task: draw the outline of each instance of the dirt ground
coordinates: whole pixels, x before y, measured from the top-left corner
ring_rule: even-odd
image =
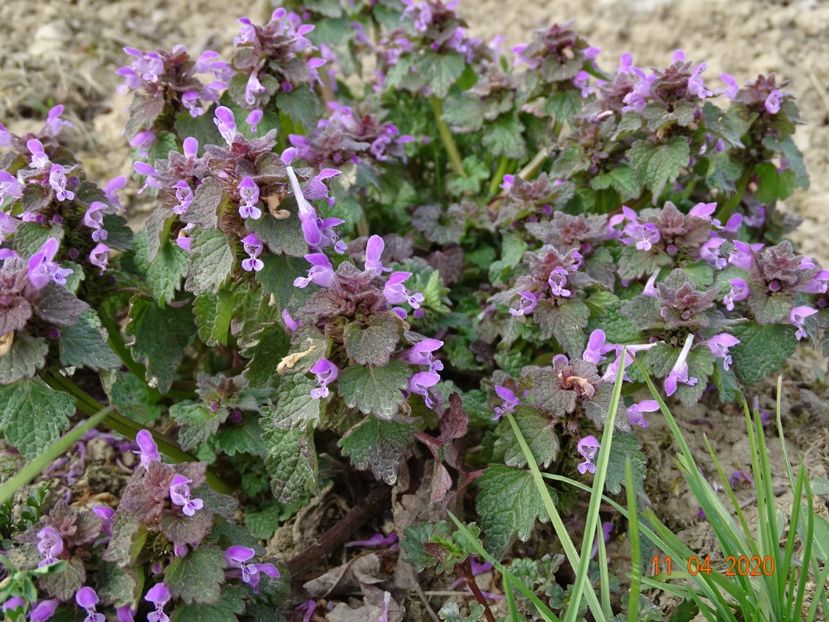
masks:
[[[591,43],[602,48],[601,63],[611,69],[622,51],[633,52],[637,65],[665,65],[674,49],[682,47],[690,59],[708,62],[707,79],[717,86],[719,72],[727,71],[742,81],[773,71],[791,80],[788,90],[797,96],[806,123],[796,134],[812,177],[811,187],[796,194],[785,207],[805,220],[794,237],[804,251],[829,266],[829,247],[822,242],[829,237],[829,0],[524,0],[515,4],[500,0],[461,0],[461,9],[475,34],[487,38],[502,32],[510,45],[530,39],[532,30],[556,21],[572,21]],[[269,0],[226,3],[203,0],[0,0],[0,121],[17,130],[39,123],[49,106],[64,102],[69,118],[75,122],[74,147],[92,176],[101,180],[130,171],[129,150],[121,134],[126,117],[127,99],[114,91],[118,81],[113,71],[124,62],[123,45],[145,49],[183,43],[197,52],[208,47],[222,52],[236,31],[236,16],[247,15],[258,21],[271,12]],[[788,365],[785,402],[792,454],[806,454],[813,475],[825,476],[829,470],[829,428],[825,378],[826,360],[806,351]],[[644,436],[650,458],[651,489],[670,524],[704,549],[706,535],[695,518],[695,510],[673,467],[669,432],[656,424]],[[701,407],[683,417],[698,454],[704,457],[703,432],[709,434],[727,469],[746,469],[749,454],[741,414],[735,411],[711,412]],[[773,383],[758,387],[763,408],[772,410]],[[779,442],[772,440],[772,455],[779,458]]]

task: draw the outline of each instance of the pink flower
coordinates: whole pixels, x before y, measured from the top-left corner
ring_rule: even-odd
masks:
[[[145,596],[145,600],[151,603],[155,606],[155,611],[147,613],[147,622],[169,622],[169,618],[164,611],[165,604],[170,601],[172,597],[171,592],[163,582],[159,582],[149,589]]]
[[[37,252],[28,260],[28,273],[29,281],[35,289],[41,289],[47,285],[51,280],[57,284],[65,286],[67,277],[72,274],[72,270],[61,268],[58,263],[53,261],[58,249],[59,245],[58,241],[53,238],[48,238]]]
[[[504,414],[513,413],[515,409],[520,403],[519,398],[509,389],[500,385],[495,385],[495,391],[497,395],[502,401],[501,405],[494,407],[495,416],[493,418],[494,421],[499,420]]]
[[[254,591],[257,591],[261,579],[261,575],[264,574],[274,579],[278,579],[280,576],[279,570],[272,564],[261,564],[250,563],[250,561],[255,555],[255,550],[246,546],[234,545],[225,550],[225,558],[229,566],[240,569],[242,581],[252,587]]]
[[[64,550],[64,545],[62,537],[54,527],[50,526],[46,526],[37,532],[37,551],[41,554],[42,558],[37,567],[47,566],[57,561],[58,557]]]
[[[232,145],[236,137],[237,133],[236,125],[234,116],[231,110],[224,106],[219,106],[215,112],[214,122],[221,135],[228,144],[228,145]]]
[[[329,396],[329,392],[328,385],[334,382],[338,376],[339,370],[337,366],[326,358],[321,358],[309,369],[316,377],[317,383],[317,387],[311,390],[310,394],[313,399],[321,399]]]
[[[636,425],[646,429],[649,424],[642,414],[659,411],[659,404],[654,400],[643,400],[628,407],[626,410],[628,420],[632,425]]]
[[[49,184],[55,192],[55,195],[58,201],[72,200],[75,196],[74,192],[66,189],[67,179],[65,174],[67,170],[66,168],[58,164],[52,164],[49,174]]]
[[[673,367],[664,381],[664,387],[667,395],[670,396],[676,392],[678,383],[685,384],[689,386],[695,386],[699,380],[694,377],[689,377],[689,368],[687,362],[687,358],[693,345],[694,338],[694,334],[689,334],[686,338],[684,345]]]
[[[519,297],[515,303],[511,303],[509,311],[510,315],[514,317],[529,315],[536,308],[538,300],[537,296],[533,293],[528,291],[523,291],[518,294]]]
[[[172,504],[182,507],[182,512],[185,516],[192,517],[196,512],[204,507],[204,503],[202,499],[198,498],[192,498],[189,484],[193,481],[181,474],[176,474],[172,479],[169,488],[169,494]]]
[[[726,309],[730,311],[734,309],[734,303],[745,300],[750,296],[750,289],[745,280],[740,278],[736,278],[729,281],[731,288],[724,298],[723,301],[726,307]]]
[[[789,321],[797,330],[795,335],[798,341],[808,336],[804,323],[807,318],[817,313],[817,309],[806,306],[797,306],[790,311],[789,317]]]
[[[434,404],[429,393],[428,389],[440,382],[440,375],[432,371],[416,372],[410,379],[408,387],[410,392],[422,396],[427,407],[431,408]]]
[[[782,91],[775,89],[769,93],[764,102],[764,107],[767,112],[771,114],[776,114],[780,111],[782,102],[784,97]]]
[[[136,435],[136,443],[140,449],[134,453],[139,454],[140,462],[140,466],[147,470],[152,462],[160,461],[161,459],[159,451],[151,433],[147,429],[142,429]]]
[[[306,277],[297,277],[293,283],[294,287],[305,288],[308,284],[313,283],[321,287],[327,288],[331,286],[335,275],[332,265],[324,253],[312,253],[304,256],[311,264]]]
[[[724,369],[728,370],[732,362],[732,358],[729,352],[729,348],[736,346],[741,341],[729,333],[721,333],[708,339],[705,343],[711,352],[715,357],[723,359]]]
[[[261,217],[262,211],[256,206],[259,201],[260,193],[259,187],[251,177],[245,176],[238,185],[238,189],[241,201],[239,209],[239,215],[243,218],[257,220]]]
[[[598,454],[600,447],[600,442],[593,435],[589,435],[580,439],[577,444],[577,451],[585,460],[577,465],[577,469],[582,475],[588,472],[595,473],[595,460]]]
[[[589,337],[587,346],[582,355],[582,359],[595,365],[598,365],[605,360],[605,355],[609,352],[615,350],[615,346],[611,345],[606,342],[606,333],[601,329],[596,329],[591,332]]]
[[[85,586],[79,589],[75,595],[75,600],[79,607],[87,611],[83,622],[106,622],[105,616],[97,611],[96,607],[99,601],[99,597],[93,588]]]

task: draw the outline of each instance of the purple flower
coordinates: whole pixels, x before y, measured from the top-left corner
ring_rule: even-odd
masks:
[[[595,329],[590,334],[587,345],[582,355],[582,359],[595,365],[599,365],[605,359],[605,355],[609,352],[615,350],[615,346],[611,345],[606,342],[606,333],[601,329]]]
[[[299,327],[299,322],[294,319],[291,315],[288,309],[283,309],[283,310],[281,315],[286,328],[291,332],[295,332]]]
[[[169,622],[169,618],[164,611],[165,604],[170,601],[172,597],[171,592],[163,582],[159,582],[149,589],[145,596],[145,600],[151,603],[155,606],[155,610],[147,615],[147,622]]]
[[[586,98],[593,92],[593,88],[590,85],[590,74],[582,69],[573,79],[573,85],[580,90],[580,94],[582,98]]]
[[[173,186],[175,189],[175,196],[178,203],[173,206],[173,212],[178,215],[184,214],[190,206],[194,198],[194,194],[190,186],[186,181],[182,179],[176,182]]]
[[[771,114],[777,114],[780,110],[784,95],[779,89],[774,89],[769,93],[764,102],[764,107],[767,112]]]
[[[804,324],[806,319],[811,316],[817,313],[817,309],[806,306],[796,306],[790,312],[789,317],[789,321],[797,330],[795,335],[798,341],[808,336]]]
[[[317,386],[310,393],[312,399],[321,399],[329,396],[329,392],[328,385],[334,382],[339,374],[339,370],[337,366],[326,358],[320,358],[309,370],[316,376]]]
[[[3,602],[2,607],[3,612],[17,611],[18,609],[22,610],[25,606],[26,602],[23,598],[18,596],[14,596]]]
[[[384,270],[384,267],[381,261],[381,257],[384,249],[384,241],[382,237],[378,235],[372,235],[367,242],[365,256],[365,271],[372,271],[378,274]]]
[[[670,396],[676,392],[678,383],[682,383],[691,386],[695,386],[699,380],[695,377],[689,377],[689,368],[687,362],[687,358],[693,345],[694,338],[694,334],[689,334],[686,338],[684,345],[675,363],[664,382],[665,393]]]
[[[392,272],[384,286],[383,295],[387,302],[392,305],[401,304],[407,301],[410,294],[409,290],[402,284],[411,276],[410,272],[397,271]]]
[[[22,198],[23,190],[23,186],[16,177],[4,170],[0,170],[0,205],[5,199],[5,197],[10,196],[14,200]]]
[[[254,220],[258,220],[263,212],[256,206],[259,201],[260,193],[259,187],[251,177],[245,176],[238,185],[238,189],[242,203],[239,209],[239,215],[243,218],[250,218]]]
[[[552,270],[548,278],[548,285],[549,283],[553,295],[559,297],[570,297],[573,293],[566,288],[568,273],[566,269],[560,266],[558,266]]]
[[[734,239],[733,244],[734,247],[729,256],[728,262],[738,268],[744,270],[750,270],[753,263],[753,254],[754,248],[750,245],[744,242]]]
[[[231,110],[224,106],[219,106],[215,112],[214,122],[221,135],[228,144],[228,145],[232,145],[236,137],[237,133],[236,125],[234,116]]]
[[[261,121],[263,117],[263,111],[260,109],[253,109],[247,116],[245,120],[246,124],[249,126],[251,133],[256,134],[258,127],[258,125]]]
[[[595,460],[598,454],[600,447],[600,442],[593,435],[589,435],[580,439],[577,444],[577,451],[585,460],[577,465],[577,469],[582,475],[588,472],[595,473]]]
[[[45,154],[43,146],[40,140],[36,139],[29,139],[26,144],[31,156],[31,167],[37,169],[43,169],[46,165],[50,163],[49,157]]]
[[[647,297],[651,297],[655,298],[659,296],[659,292],[655,286],[656,279],[657,279],[660,272],[658,268],[649,278],[644,287],[642,291],[642,295]]]
[[[160,461],[161,459],[159,451],[151,433],[145,429],[141,429],[136,435],[135,439],[140,451],[134,452],[140,456],[140,466],[147,470],[152,462]]]
[[[60,554],[64,551],[64,545],[63,540],[59,533],[54,527],[46,526],[37,533],[37,551],[41,554],[42,558],[37,567],[46,566],[55,562]]]
[[[331,286],[335,275],[332,264],[324,253],[313,253],[305,255],[305,259],[311,264],[306,277],[297,277],[293,282],[294,287],[304,288],[312,282],[318,286],[327,288]]]
[[[309,599],[299,605],[295,608],[296,611],[303,614],[302,622],[309,622],[313,616],[317,608],[317,604],[315,600]]]
[[[108,265],[110,248],[106,244],[98,243],[92,250],[89,255],[89,260],[91,264],[99,268],[102,272],[106,269]]]
[[[76,591],[75,600],[79,607],[87,611],[83,622],[106,622],[106,617],[102,614],[97,612],[96,606],[99,601],[99,597],[93,588],[85,586]]]
[[[49,185],[52,187],[56,194],[55,195],[58,201],[70,200],[74,199],[75,195],[72,191],[66,189],[67,179],[65,173],[68,169],[58,164],[52,164],[49,175]]]
[[[495,385],[494,388],[497,395],[502,401],[501,405],[494,407],[495,414],[493,418],[494,421],[500,420],[503,415],[509,413],[513,413],[515,409],[520,403],[519,399],[512,390],[500,385]]]
[[[176,474],[172,479],[169,488],[169,495],[173,504],[182,507],[182,513],[186,516],[191,517],[199,510],[203,508],[204,504],[203,500],[199,498],[191,498],[191,492],[189,484],[193,481],[181,474]]]
[[[649,425],[642,413],[649,413],[659,411],[659,404],[654,400],[643,400],[633,404],[626,409],[626,412],[628,420],[632,425],[636,425],[646,429]]]
[[[727,240],[715,235],[700,246],[700,257],[711,266],[719,270],[725,268],[728,262],[725,257],[720,256],[720,249]]]
[[[204,108],[200,106],[200,96],[198,92],[192,89],[184,92],[181,96],[181,101],[182,105],[189,113],[191,117],[198,117],[205,113]]]
[[[98,201],[93,201],[84,213],[83,222],[86,227],[93,229],[92,237],[93,241],[98,242],[105,241],[108,237],[108,233],[103,227],[103,222],[104,212],[107,208],[107,205]]]
[[[695,204],[689,212],[689,216],[695,217],[704,220],[711,221],[713,215],[717,207],[717,202],[707,203],[700,202],[700,203]]]
[[[717,358],[723,358],[724,370],[728,370],[732,362],[732,358],[728,350],[741,342],[740,340],[728,333],[721,333],[708,339],[705,343],[713,355]]]
[[[45,600],[35,604],[29,614],[29,622],[45,622],[53,617],[60,601],[54,599],[49,600]]]
[[[647,251],[651,250],[654,244],[660,240],[660,234],[658,229],[654,223],[645,223],[633,222],[625,226],[624,232],[627,237],[622,240],[624,244],[630,244],[635,243],[637,250]]]
[[[753,478],[750,473],[742,470],[735,470],[729,477],[729,484],[732,488],[736,487],[739,483],[745,483],[754,486],[754,482]]]
[[[434,358],[433,353],[439,349],[444,345],[444,341],[429,338],[425,338],[414,345],[404,353],[404,360],[415,365],[428,365],[431,371],[441,371],[443,368],[443,363],[439,360]]]
[[[510,315],[514,317],[529,315],[534,310],[537,305],[538,299],[534,293],[527,291],[523,291],[518,294],[519,296],[515,303],[511,303],[509,311]]]
[[[145,183],[138,192],[143,192],[146,188],[161,189],[164,187],[158,177],[158,171],[152,166],[144,162],[138,161],[133,164],[133,169],[138,175],[146,177]]]
[[[609,543],[613,530],[613,523],[609,521],[604,521],[606,522],[602,522],[602,534],[605,544]],[[593,559],[597,555],[599,547],[598,541],[595,541],[591,551],[590,558]]]
[[[93,506],[93,511],[101,520],[101,531],[104,536],[108,537],[111,535],[111,531],[114,514],[114,510],[110,507],[106,506]]]
[[[736,97],[739,90],[739,85],[736,80],[733,76],[727,73],[720,73],[720,80],[726,85],[726,89],[724,90],[725,96],[732,100]]]
[[[281,576],[278,570],[272,563],[261,564],[249,563],[255,555],[254,549],[244,546],[236,545],[228,548],[225,552],[225,558],[230,567],[241,569],[241,578],[243,582],[249,584],[256,592],[261,579],[261,574],[265,574],[274,579],[278,579]]]
[[[41,289],[47,285],[51,280],[57,284],[65,286],[67,277],[72,274],[72,270],[61,268],[57,263],[53,261],[58,249],[59,245],[58,241],[53,238],[48,238],[34,255],[28,260],[28,273],[29,281],[35,289]]]
[[[137,150],[137,154],[143,158],[148,158],[149,147],[156,142],[156,134],[152,131],[140,131],[129,141],[129,145]]]
[[[197,159],[199,144],[198,140],[193,137],[186,137],[183,141],[183,153],[187,160],[191,161]]]
[[[45,126],[51,136],[55,136],[60,133],[61,129],[64,127],[72,127],[72,123],[68,121],[63,120],[60,118],[64,110],[64,105],[59,104],[52,107],[47,113],[46,126]]]
[[[431,408],[434,404],[429,394],[428,389],[440,382],[440,375],[433,371],[416,372],[409,380],[408,388],[411,393],[417,394],[423,396],[426,406]]]
[[[116,608],[116,618],[118,622],[134,622],[134,616],[135,612],[130,606],[126,606]]]
[[[360,540],[348,542],[345,545],[346,548],[354,548],[352,547],[367,548],[384,547],[392,545],[398,541],[397,533],[393,532],[386,536],[381,533],[377,533],[366,540]]]
[[[687,85],[687,89],[688,93],[701,99],[713,96],[713,92],[705,87],[703,78],[701,74],[707,67],[706,63],[702,63],[694,68],[691,75],[688,80]]]
[[[500,188],[507,192],[513,187],[515,176],[511,174],[505,174],[503,177],[503,181],[500,185]]]
[[[258,238],[255,233],[250,233],[241,240],[245,251],[250,257],[241,261],[242,269],[249,272],[254,271],[258,272],[262,270],[264,266],[263,261],[257,257],[263,252],[263,244]]]
[[[256,105],[257,97],[267,91],[266,87],[260,82],[256,71],[254,71],[249,75],[244,94],[244,98],[245,102],[248,106],[252,106]]]
[[[732,311],[734,308],[734,303],[745,300],[750,296],[750,289],[746,281],[740,278],[729,279],[731,287],[729,291],[725,296],[723,300],[727,310]]]
[[[179,230],[176,239],[176,243],[178,247],[187,252],[191,251],[190,250],[190,245],[191,241],[188,235],[191,230],[195,228],[195,224],[189,222],[186,226]]]

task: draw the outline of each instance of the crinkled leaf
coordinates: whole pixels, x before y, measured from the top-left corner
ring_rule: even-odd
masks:
[[[173,544],[180,545],[196,546],[201,543],[213,525],[213,513],[204,507],[191,517],[183,515],[177,510],[163,515],[159,522],[159,529]]]
[[[642,182],[651,192],[654,203],[667,185],[676,181],[682,168],[688,166],[690,159],[690,150],[688,140],[685,136],[676,136],[662,144],[655,144],[644,141],[635,142],[628,151],[628,155]]]
[[[587,305],[593,308],[594,312],[588,324],[587,329],[588,334],[597,328],[604,330],[608,342],[612,343],[625,344],[639,343],[641,339],[641,328],[631,319],[621,312],[622,302],[614,295],[608,292],[602,291],[590,296],[586,301]]]
[[[215,293],[231,273],[234,261],[234,254],[233,249],[227,238],[220,230],[200,230],[196,229],[191,236],[191,250],[189,254],[190,263],[185,286],[186,290],[198,295],[205,293]]]
[[[418,573],[428,568],[437,565],[440,561],[430,553],[427,543],[437,540],[449,540],[451,536],[450,530],[445,520],[436,522],[426,522],[406,527],[401,537],[401,546],[405,559],[414,566]]]
[[[369,417],[352,428],[338,443],[344,455],[348,456],[353,466],[359,470],[370,469],[375,477],[391,485],[396,481],[399,461],[412,444],[414,433],[412,425],[408,423],[382,420],[376,417]]]
[[[121,362],[117,355],[113,352],[107,343],[107,335],[101,324],[100,320],[94,311],[89,310],[72,326],[64,328],[61,332],[59,345],[61,362],[66,366],[85,367],[96,369],[108,369],[120,366]]]
[[[278,375],[276,370],[278,362],[288,353],[290,346],[290,338],[284,329],[276,324],[266,327],[254,336],[256,340],[253,344],[249,344],[242,352],[242,356],[250,359],[245,370],[244,375],[253,387],[265,387],[273,385]]]
[[[249,593],[249,588],[245,585],[226,585],[222,587],[220,599],[218,603],[180,605],[174,610],[171,618],[172,622],[234,622],[238,620],[237,616],[245,611],[245,599]],[[264,582],[270,579],[265,575]]]
[[[147,537],[146,528],[127,514],[119,511],[116,515],[112,528],[112,533],[103,556],[104,560],[113,562],[122,567],[131,565],[135,562],[143,547]]]
[[[271,425],[267,417],[263,417],[261,422],[263,430],[263,439],[266,447],[265,464],[271,479],[271,489],[274,496],[278,501],[285,503],[296,501],[312,493],[317,488],[317,459],[312,430],[307,431],[300,428],[278,429]]]
[[[232,456],[241,453],[247,453],[258,456],[263,456],[266,450],[262,437],[262,429],[257,420],[248,417],[243,423],[228,426],[220,430],[216,437],[217,444],[220,450],[226,454]]]
[[[482,145],[494,155],[501,155],[508,158],[520,159],[524,157],[526,150],[524,141],[522,136],[524,128],[516,114],[505,114],[486,126],[482,139]]]
[[[175,377],[177,369],[184,356],[184,351],[194,336],[195,330],[190,310],[186,308],[160,307],[151,300],[141,297],[134,297],[131,301],[126,332],[132,337],[131,350],[135,359],[146,366],[148,383],[164,393],[169,389]]]
[[[406,390],[411,373],[408,365],[400,361],[393,360],[383,367],[350,366],[341,373],[337,383],[337,391],[349,408],[356,408],[364,414],[372,414],[383,419],[389,419],[395,416],[406,399],[401,391]]]
[[[164,575],[164,582],[175,598],[179,598],[188,604],[195,603],[214,604],[218,602],[221,594],[221,586],[224,581],[224,573],[225,561],[223,551],[214,545],[202,545],[189,552],[186,556],[173,558]]]
[[[550,173],[551,176],[557,178],[567,178],[577,173],[587,170],[590,166],[590,160],[585,154],[582,148],[577,146],[573,146],[567,148],[558,155],[554,161]]]
[[[98,573],[97,592],[101,602],[114,607],[132,606],[140,597],[143,574],[139,569],[129,567],[123,568],[113,563],[102,562],[97,568]]]
[[[266,214],[257,220],[246,220],[246,227],[258,236],[271,252],[275,254],[282,254],[294,257],[302,257],[309,252],[308,246],[303,237],[298,217],[293,213],[288,218],[278,219]]]
[[[233,293],[226,288],[221,288],[218,292],[202,294],[196,297],[193,306],[193,313],[196,325],[198,329],[199,338],[208,346],[227,345],[235,306],[237,301]]]
[[[172,215],[170,211],[163,206],[159,206],[152,211],[144,221],[144,230],[146,234],[146,255],[149,262],[153,261],[157,255],[161,247],[163,234],[166,230],[168,220],[170,220]]]
[[[794,335],[795,331],[793,327],[782,325],[760,325],[752,322],[731,327],[730,332],[742,342],[731,349],[735,373],[745,384],[753,384],[769,377],[782,367],[787,359],[794,353],[797,343]]]
[[[481,520],[481,525],[484,535],[484,544],[489,552],[498,558],[505,555],[516,535],[521,541],[527,541],[531,535],[537,519],[544,515],[544,505],[529,471],[494,464],[487,467],[484,473],[476,482],[479,492],[476,502],[476,508]]]
[[[42,290],[40,299],[37,305],[37,315],[47,322],[61,327],[73,325],[78,318],[89,309],[89,305],[75,296],[64,287],[51,283]]]
[[[158,405],[158,396],[150,390],[144,382],[130,372],[120,371],[113,371],[104,384],[112,404],[120,414],[146,425],[157,419],[161,416],[161,409]]]
[[[559,441],[554,429],[552,421],[531,408],[519,407],[515,412],[514,417],[536,460],[537,464],[543,468],[548,467],[557,456],[559,448]],[[507,419],[502,419],[497,429],[498,439],[495,446],[497,450],[504,452],[504,463],[508,466],[520,468],[527,466],[527,461]]]
[[[623,164],[605,173],[591,178],[590,185],[593,189],[600,190],[612,188],[618,192],[621,200],[626,201],[636,198],[641,194],[641,187],[638,176],[634,170],[625,164]]]
[[[256,273],[256,278],[266,293],[272,294],[278,306],[283,309],[287,309],[293,313],[308,300],[316,288],[312,286],[303,289],[292,286],[294,279],[301,276],[306,276],[308,268],[308,262],[303,259],[283,256],[269,255],[263,258],[264,266],[262,271]]]
[[[40,589],[48,596],[59,600],[68,601],[74,596],[75,592],[83,586],[86,580],[86,572],[83,560],[79,557],[73,556],[59,569],[51,572],[39,578],[38,584]]]
[[[346,352],[351,362],[359,365],[380,366],[385,365],[389,360],[397,345],[403,330],[403,323],[396,314],[390,312],[371,315],[365,323],[357,321],[351,322],[344,327],[343,338]]]
[[[516,235],[505,233],[502,238],[501,258],[491,263],[489,269],[489,279],[494,284],[502,284],[506,282],[510,270],[518,265],[527,249],[527,245],[525,241]]]
[[[318,96],[305,85],[295,88],[289,92],[282,92],[276,98],[276,105],[279,111],[286,114],[295,122],[307,129],[314,127],[317,121],[323,115],[323,107]]]
[[[552,305],[545,301],[540,302],[533,313],[533,316],[540,326],[542,339],[555,338],[566,352],[572,357],[580,356],[584,349],[587,338],[584,330],[588,323],[590,311],[586,304],[579,300],[570,300],[558,305]]]
[[[214,178],[207,178],[195,190],[192,203],[180,218],[184,223],[193,224],[202,229],[210,229],[216,226],[218,219],[217,211],[223,200],[223,190],[218,180]]]
[[[618,494],[625,482],[625,458],[630,458],[633,469],[634,483],[637,493],[644,494],[644,480],[646,473],[647,460],[641,449],[641,443],[634,433],[617,432],[613,435],[605,484],[606,491],[611,494]]]
[[[294,374],[284,378],[279,387],[276,404],[272,407],[273,411],[270,417],[270,423],[275,428],[300,428],[305,429],[310,425],[316,425],[320,416],[320,400],[311,397],[310,392],[317,385],[314,380],[302,374]],[[263,409],[263,415],[269,412]]]
[[[202,404],[190,402],[180,402],[170,406],[169,415],[179,425],[178,437],[179,443],[184,450],[189,451],[208,441],[217,431],[228,415],[226,409],[221,408],[214,412]]]
[[[32,222],[23,222],[18,226],[13,238],[14,249],[23,257],[29,257],[38,251],[48,238],[56,238],[59,242],[63,239],[64,231],[62,226],[45,227]],[[27,189],[32,187],[30,184]]]
[[[129,106],[129,116],[126,125],[125,133],[128,138],[132,139],[139,131],[151,129],[157,117],[164,111],[165,99],[159,91],[157,97],[149,97],[137,92]]]
[[[426,52],[417,64],[417,70],[425,84],[429,85],[433,94],[439,98],[444,98],[453,84],[459,79],[466,65],[464,57],[456,52],[442,53]]]
[[[30,378],[44,365],[49,346],[43,338],[35,337],[25,333],[14,333],[14,340],[10,349],[7,353],[0,357],[0,385],[7,385],[24,378]]]
[[[0,386],[0,423],[5,439],[22,453],[25,458],[30,459],[38,455],[41,451],[59,438],[62,432],[69,428],[69,419],[75,412],[74,400],[68,394],[54,390],[38,378],[21,380],[12,384]]]
[[[151,262],[147,255],[147,238],[143,234],[137,237],[135,257],[136,264],[144,272],[146,282],[155,300],[161,305],[169,304],[173,298],[187,272],[188,259],[186,252],[166,239],[160,245],[157,254]]]
[[[650,251],[641,251],[632,246],[626,246],[622,249],[618,262],[618,276],[623,279],[633,280],[638,279],[646,275],[649,276],[657,269],[671,264],[671,258],[666,254],[656,250]]]

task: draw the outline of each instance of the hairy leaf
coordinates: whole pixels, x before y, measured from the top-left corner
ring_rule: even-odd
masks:
[[[5,439],[22,453],[28,459],[34,458],[46,447],[57,440],[69,426],[69,419],[75,412],[75,405],[73,400],[68,394],[54,390],[39,379],[22,379],[12,384],[0,386],[0,423]]]
[[[213,604],[218,602],[221,594],[221,586],[224,581],[224,573],[225,561],[223,551],[214,545],[201,545],[182,557],[174,557],[164,575],[164,581],[174,597],[179,598],[188,604],[193,603]]]
[[[352,428],[338,443],[344,455],[348,456],[355,468],[361,470],[370,469],[375,477],[391,485],[396,481],[398,462],[412,444],[414,432],[412,425],[408,423],[382,420],[375,417],[369,417]]]
[[[339,394],[350,408],[356,408],[365,415],[372,414],[383,419],[389,419],[395,416],[405,400],[402,390],[406,390],[411,373],[408,365],[400,361],[393,360],[383,367],[374,367],[352,366],[342,372],[337,383],[337,389]]]
[[[354,363],[360,365],[379,366],[386,365],[395,349],[403,330],[402,320],[392,312],[380,314],[372,314],[364,325],[359,322],[352,322],[346,325],[343,334],[344,343],[348,357]]]
[[[197,230],[193,231],[191,238],[191,250],[189,254],[190,264],[185,286],[187,290],[197,295],[209,292],[214,294],[231,273],[234,261],[234,252],[226,237],[220,230]]]
[[[313,492],[317,486],[317,458],[312,431],[306,431],[300,428],[284,429],[274,428],[265,416],[261,421],[263,432],[263,438],[266,448],[265,465],[271,478],[271,489],[275,498],[282,503],[289,503],[299,500]]]

